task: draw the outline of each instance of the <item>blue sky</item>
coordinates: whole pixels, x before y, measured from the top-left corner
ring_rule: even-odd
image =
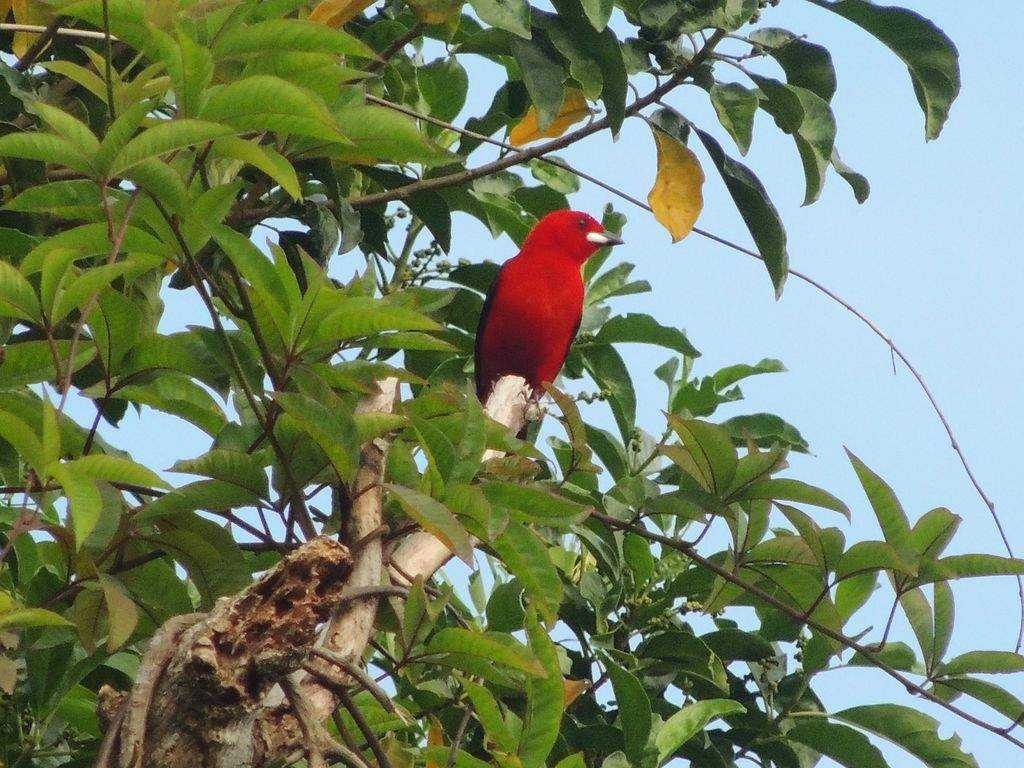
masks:
[[[1016,46],[1020,8],[1007,0],[986,3],[982,13],[954,0],[903,0],[935,21],[958,43],[965,87],[940,140],[925,144],[923,122],[904,66],[875,40],[828,12],[798,0],[788,0],[765,14],[765,23],[803,33],[832,49],[840,84],[835,101],[842,157],[869,177],[874,191],[866,205],[857,206],[846,184],[832,174],[819,203],[802,209],[803,176],[794,145],[768,118],[759,117],[748,162],[765,182],[788,228],[791,262],[841,294],[880,324],[920,368],[943,406],[981,481],[996,502],[1016,545],[1024,549],[1015,521],[1019,515],[1017,442],[1023,419],[1020,293],[1024,288],[1016,223],[1021,215],[1023,164],[1016,144],[1024,128],[1018,73],[1004,62]],[[682,326],[703,354],[697,370],[706,374],[725,364],[775,357],[784,361],[790,372],[756,379],[744,386],[748,402],[719,414],[772,410],[801,428],[814,454],[794,461],[793,475],[824,486],[844,499],[855,511],[848,539],[878,538],[880,533],[842,450],[845,444],[891,483],[913,520],[934,506],[947,506],[965,519],[952,551],[1002,552],[988,512],[972,489],[924,396],[903,368],[894,377],[888,348],[855,318],[794,278],[776,303],[764,268],[747,257],[693,235],[675,246],[653,217],[616,200],[630,218],[615,258],[637,264],[635,275],[654,284],[654,293],[620,301],[619,310],[651,312],[665,324]],[[1012,648],[1017,618],[1013,579],[957,584],[957,628],[950,651]],[[564,158],[644,199],[655,175],[653,142],[645,123],[629,120],[616,143],[605,133],[563,153]],[[129,416],[115,442],[156,468],[205,450],[205,442],[170,419],[147,412],[142,422]],[[954,722],[939,709],[912,699],[882,674],[829,672],[820,681],[828,703],[836,708],[892,698]],[[665,388],[649,373],[668,356],[649,347],[629,347],[625,356],[636,378],[641,425],[659,430]],[[708,176],[700,227],[749,245],[749,237],[716,172],[701,154]],[[476,221],[457,218],[452,257],[476,260],[514,255],[514,245],[506,239],[494,242]],[[982,766],[1021,759],[1018,751],[990,733],[955,725]],[[736,155],[701,91],[688,87],[667,100],[697,123],[714,128],[727,150]],[[462,117],[483,112],[494,90],[481,80],[494,70],[472,67],[470,102]],[[198,306],[178,293],[170,303],[168,323],[196,322]],[[611,196],[585,183],[573,205],[598,214]],[[905,754],[889,751],[893,768],[918,764]],[[998,681],[1024,696],[1024,683],[1005,679]],[[337,261],[342,272],[356,264],[350,255]],[[596,406],[595,419],[610,424],[610,418]],[[79,419],[91,411],[74,406]],[[492,156],[484,149],[474,164]]]

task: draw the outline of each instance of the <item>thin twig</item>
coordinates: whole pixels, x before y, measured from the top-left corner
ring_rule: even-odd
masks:
[[[374,681],[372,677],[359,666],[350,662],[342,656],[326,648],[318,647],[312,649],[312,654],[340,667],[346,674],[363,687],[378,701],[385,710],[405,721],[405,716],[400,712],[388,694]]]
[[[116,116],[112,77],[112,60],[113,56],[112,47],[112,41],[110,33],[109,0],[102,0],[102,15],[103,31],[105,43],[105,52],[104,61],[106,93],[108,105],[108,124],[114,121]]]
[[[390,59],[404,48],[408,44],[418,37],[422,35],[425,25],[421,22],[416,22],[408,31],[398,38],[380,54],[378,58],[370,63],[365,70],[368,73],[374,74],[384,67]]]
[[[59,25],[65,17],[57,14],[46,26],[15,24],[0,24],[0,29],[24,32],[36,32],[40,33],[22,57],[11,66],[17,71],[23,72],[30,68],[36,61],[55,35],[59,34],[61,29]]]
[[[74,363],[78,344],[85,325],[97,302],[101,293],[101,289],[96,289],[82,308],[72,336],[67,364],[61,383],[61,395],[57,411],[58,415],[62,413],[66,405],[73,375],[75,371]],[[117,231],[112,233],[112,246],[106,261],[107,266],[112,264],[116,259],[125,238],[134,207],[140,193],[136,189],[131,195],[126,206],[120,227]],[[108,222],[112,224],[108,207]]]
[[[391,764],[377,736],[359,708],[345,689],[341,688],[336,692],[342,704],[349,713],[362,733],[379,764],[379,768],[391,768]]]
[[[461,719],[454,737],[452,740],[449,754],[446,763],[446,768],[454,768],[461,745],[465,737],[466,732],[473,713],[472,707],[467,703],[463,716]]]

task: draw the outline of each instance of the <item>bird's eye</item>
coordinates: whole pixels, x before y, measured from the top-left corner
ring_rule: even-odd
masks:
[[[580,218],[578,221],[578,225],[581,230],[585,230],[587,227],[588,221],[584,218]]]

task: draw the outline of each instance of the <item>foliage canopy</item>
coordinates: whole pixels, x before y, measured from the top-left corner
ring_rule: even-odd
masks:
[[[471,565],[467,591],[422,572],[380,603],[370,645],[345,662],[388,676],[388,695],[351,668],[335,718],[321,723],[329,748],[309,734],[224,765],[320,764],[525,768],[655,768],[677,757],[703,768],[723,768],[745,758],[781,768],[810,768],[824,756],[843,766],[886,766],[876,740],[890,740],[930,768],[978,765],[955,738],[939,738],[937,721],[905,702],[866,700],[829,712],[815,693],[815,676],[842,665],[889,673],[936,702],[969,697],[1016,723],[1024,705],[986,675],[1022,671],[1024,656],[984,649],[949,658],[956,579],[1024,574],[1024,561],[984,554],[943,556],[961,520],[943,507],[912,517],[869,464],[850,456],[883,537],[848,544],[841,525],[850,508],[825,490],[787,474],[787,454],[810,449],[796,428],[770,413],[717,418],[719,406],[742,400],[741,381],[785,369],[771,358],[697,375],[698,351],[684,333],[646,314],[616,314],[615,299],[651,289],[601,252],[585,265],[586,313],[564,377],[592,381],[593,394],[549,393],[564,436],[518,441],[468,391],[475,323],[496,264],[453,262],[452,213],[464,213],[517,244],[544,213],[567,206],[580,178],[547,154],[633,118],[649,122],[659,165],[647,202],[675,241],[689,235],[700,212],[705,171],[720,173],[780,294],[788,272],[785,227],[756,173],[733,155],[748,153],[759,109],[793,139],[813,204],[832,168],[862,202],[869,185],[836,151],[835,72],[829,50],[803,34],[767,26],[778,0],[555,0],[541,9],[521,0],[394,0],[373,9],[366,0],[19,1],[3,3],[6,62],[0,66],[2,202],[0,213],[0,480],[0,766],[127,765],[101,752],[100,699],[135,686],[149,639],[172,617],[227,605],[261,573],[275,573],[319,534],[339,537],[357,558],[373,537],[399,548],[426,530]],[[906,63],[930,140],[939,134],[960,87],[956,48],[918,13],[860,0],[807,0],[863,29]],[[163,467],[144,467],[116,437],[129,408],[146,420],[160,411],[209,436],[209,451]],[[644,430],[622,344],[656,344],[672,356],[654,374],[667,385],[664,429]],[[309,642],[249,672],[246,718],[281,684],[296,717],[309,727],[287,675],[308,668]],[[696,125],[664,99],[684,82],[705,92],[721,124]],[[906,614],[914,638],[865,628],[861,611],[874,599]],[[383,488],[385,531],[355,533],[353,509]],[[490,109],[455,128],[471,86],[494,90]],[[362,407],[391,376],[408,392],[395,409]],[[200,299],[187,324],[171,326],[164,308],[183,292]],[[244,716],[221,700],[204,710],[222,736]],[[499,65],[503,82],[471,82],[475,56]],[[368,445],[387,450],[387,472],[360,486],[373,461]],[[495,136],[509,144],[496,161],[476,161]],[[604,224],[618,232],[626,218],[609,205]],[[591,423],[607,404],[617,431]]]

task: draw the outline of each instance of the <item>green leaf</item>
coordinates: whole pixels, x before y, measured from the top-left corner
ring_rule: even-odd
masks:
[[[491,542],[491,546],[501,559],[503,565],[521,584],[545,621],[552,622],[556,620],[562,599],[562,586],[560,577],[548,554],[547,546],[536,533],[520,523],[513,521],[508,524],[502,535]]]
[[[618,134],[625,116],[625,105],[628,77],[620,46],[615,34],[608,28],[598,30],[593,23],[585,3],[581,0],[552,0],[559,17],[567,22],[567,28],[575,38],[579,47],[593,55],[601,72],[602,84],[601,96],[604,103],[611,132],[614,136]]]
[[[436,616],[432,612],[430,602],[424,588],[424,581],[422,576],[417,576],[410,587],[403,611],[401,629],[401,637],[405,650],[411,650],[428,636],[433,627]]]
[[[427,645],[426,652],[432,654],[468,655],[493,664],[498,664],[526,674],[530,676],[541,677],[547,675],[547,670],[531,651],[505,635],[498,633],[483,633],[456,627],[448,627],[437,632]]]
[[[142,465],[128,459],[101,454],[95,453],[69,461],[64,466],[77,475],[95,480],[126,483],[154,488],[169,488],[170,486],[155,473]]]
[[[64,283],[65,287],[57,296],[50,314],[50,320],[52,324],[58,323],[74,310],[83,310],[94,296],[98,297],[116,279],[131,271],[140,267],[140,261],[129,260],[103,265],[88,270]]]
[[[801,717],[793,728],[786,732],[787,740],[794,741],[826,756],[845,768],[890,768],[880,751],[860,732],[846,725],[830,722],[824,717]]]
[[[942,666],[941,675],[946,676],[957,676],[974,673],[993,674],[1010,674],[1024,671],[1024,656],[1008,651],[972,651],[957,656]]]
[[[5,345],[3,359],[0,363],[0,390],[11,389],[57,378],[58,373],[55,369],[52,353],[48,341],[38,340]],[[73,371],[77,371],[92,359],[97,352],[90,343],[79,342],[71,367]],[[67,367],[71,344],[71,339],[57,340],[56,345],[61,367],[60,374],[64,374]]]
[[[966,554],[946,557],[922,563],[916,583],[925,584],[937,581],[949,581],[966,578],[1024,575],[1024,559],[982,554]]]
[[[681,8],[681,24],[679,31],[689,33],[695,33],[710,27],[731,31],[735,30],[747,23],[758,9],[757,0],[703,0],[700,2],[688,3]]]
[[[760,102],[756,92],[735,83],[715,83],[710,90],[711,101],[720,122],[736,143],[741,155],[746,155],[751,145],[754,118]]]
[[[839,154],[838,150],[834,148],[831,159],[832,166],[835,170],[852,188],[856,201],[861,204],[867,200],[870,194],[870,184],[867,178],[850,167],[843,162]]]
[[[470,4],[477,16],[484,22],[493,26],[507,31],[524,39],[530,39],[531,35],[530,22],[530,7],[526,0],[470,0]]]
[[[443,542],[455,554],[470,566],[473,562],[473,542],[465,528],[447,507],[429,496],[411,489],[390,483],[385,486],[397,500],[407,515]]]
[[[107,648],[108,653],[112,653],[124,644],[129,638],[137,626],[139,618],[135,603],[127,593],[123,585],[116,579],[105,574],[100,574],[100,582],[103,592],[108,614],[108,625]]]
[[[454,120],[462,109],[465,103],[469,84],[468,76],[464,68],[454,55],[436,60],[416,69],[416,79],[421,95],[429,107],[429,115],[447,122]]]
[[[482,485],[485,496],[491,504],[512,510],[524,521],[563,529],[581,521],[587,515],[587,509],[582,505],[537,486],[501,481],[488,481]]]
[[[826,491],[798,480],[786,478],[774,478],[755,482],[745,487],[740,498],[751,499],[779,500],[807,504],[835,511],[850,519],[850,511],[844,503]]]
[[[555,49],[568,63],[569,76],[579,83],[581,93],[587,99],[594,100],[600,97],[604,83],[601,64],[598,59],[598,52],[588,45],[586,40],[570,19],[560,14],[548,13],[533,8],[533,23],[543,31]],[[564,102],[562,106],[564,120],[566,113],[571,113],[572,106]]]
[[[607,399],[617,425],[624,440],[628,440],[632,434],[636,418],[636,396],[628,368],[619,353],[609,344],[586,346],[583,351],[583,365],[599,387],[607,393]]]
[[[298,19],[273,19],[246,25],[238,25],[218,37],[213,52],[219,58],[252,55],[264,55],[269,51],[297,51],[301,52],[352,55],[369,59],[375,56],[373,50],[362,41],[341,29]]]
[[[99,521],[103,504],[101,494],[95,483],[89,478],[76,472],[67,465],[56,465],[50,469],[50,473],[60,484],[69,502],[69,515],[74,533],[77,548],[81,548]]]
[[[685,419],[675,414],[668,414],[669,423],[680,439],[692,462],[690,471],[694,470],[698,473],[695,477],[710,494],[724,494],[729,487],[738,467],[738,457],[730,437],[720,426],[694,419]],[[744,494],[749,494],[749,489],[759,484],[745,488]],[[758,496],[746,496],[750,498],[761,498]]]
[[[541,158],[536,158],[530,161],[530,169],[534,178],[558,192],[567,195],[579,190],[579,179],[575,174],[559,166],[546,161]],[[548,156],[555,160],[555,156]]]
[[[847,448],[847,453],[874,511],[886,541],[901,551],[910,545],[910,528],[907,516],[891,488],[876,474],[851,452]]]
[[[253,504],[257,499],[253,494],[237,485],[217,480],[205,480],[191,483],[176,489],[149,503],[137,517],[140,522],[156,521],[163,517],[180,516],[185,513],[201,510],[222,511]]]
[[[338,123],[326,106],[316,95],[280,78],[266,75],[256,75],[237,80],[211,91],[199,115],[202,120],[230,126],[238,131],[273,131],[279,134],[296,134],[330,142],[347,143],[339,128]]]
[[[10,133],[0,137],[0,156],[11,157],[61,165],[89,176],[95,172],[92,163],[78,148],[65,139],[49,134],[24,132],[26,133]]]
[[[761,105],[774,117],[780,129],[793,136],[804,167],[806,183],[806,191],[803,205],[809,205],[818,199],[822,190],[834,147],[836,132],[836,122],[828,103],[814,92],[805,88],[781,83],[771,78],[752,76],[767,98]]]
[[[760,180],[749,168],[726,155],[719,144],[711,135],[696,127],[695,130],[719,171],[769,271],[778,298],[781,294],[788,271],[788,254],[786,248],[786,234],[779,215]]]
[[[914,633],[928,669],[933,667],[933,651],[936,645],[935,640],[934,616],[932,608],[921,588],[913,588],[900,595],[899,600],[900,605]]]
[[[218,139],[214,144],[212,153],[240,160],[257,168],[280,185],[283,190],[295,200],[301,199],[302,195],[297,175],[290,161],[271,147],[231,136]]]
[[[258,497],[265,497],[268,493],[268,479],[263,464],[251,455],[237,451],[215,448],[196,458],[179,460],[169,470],[175,472],[199,475],[233,484]]]
[[[933,692],[938,696],[949,702],[961,693],[967,695],[985,704],[1008,718],[1013,722],[1019,722],[1024,715],[1024,703],[1019,698],[997,685],[985,680],[966,677],[956,677],[943,679],[935,682],[933,686]]]
[[[526,88],[531,100],[537,111],[539,128],[543,131],[548,128],[558,115],[565,96],[565,74],[562,65],[544,35],[537,33],[530,39],[515,37],[510,40],[511,49],[521,71]]]
[[[650,700],[642,684],[636,677],[607,657],[605,663],[607,672],[612,683],[615,698],[618,708],[617,724],[623,733],[626,754],[634,766],[643,765],[649,734],[652,726],[652,713]]]
[[[16,267],[6,261],[0,260],[0,315],[31,321],[37,321],[40,317],[40,308],[39,301],[32,286]]]
[[[210,83],[214,69],[213,55],[209,47],[200,44],[180,28],[176,32],[176,39],[154,33],[154,39],[165,41],[160,47],[161,56],[172,82],[179,116],[193,117],[200,106],[202,94]]]
[[[897,670],[923,672],[922,668],[918,661],[914,651],[910,646],[902,642],[886,642],[880,651],[872,649],[874,657]],[[871,660],[858,652],[854,654],[849,662],[850,666],[875,666]]]
[[[748,39],[762,47],[782,66],[789,84],[810,90],[826,101],[831,101],[836,91],[836,76],[830,53],[827,48],[813,43],[784,29],[766,27],[754,31]]]
[[[711,649],[717,657],[725,661],[743,660],[748,661],[759,661],[775,656],[775,651],[771,643],[764,639],[760,635],[733,628],[723,628],[701,636],[700,640]]]
[[[951,105],[958,95],[961,83],[957,49],[951,40],[934,24],[915,12],[899,7],[878,5],[864,0],[810,0],[816,4],[827,9],[858,25],[888,47],[907,65],[916,96],[926,116],[926,139],[934,139],[939,135],[948,116]]]
[[[551,640],[546,629],[538,620],[533,610],[526,613],[526,630],[533,653],[544,670],[544,676],[532,677],[527,680],[526,687],[527,700],[517,754],[524,768],[543,768],[558,737],[564,706],[564,693],[563,682],[555,646]]]
[[[160,411],[182,418],[205,432],[212,437],[216,437],[227,422],[224,412],[207,390],[182,374],[166,371],[158,377],[149,382],[132,385],[120,386],[117,392],[118,397],[139,405],[145,405]]]
[[[979,768],[975,758],[961,749],[959,736],[953,736],[944,740],[938,736],[939,723],[933,718],[913,708],[894,704],[877,704],[851,708],[835,713],[832,718],[870,732],[890,741],[916,757],[931,768]]]
[[[41,184],[25,190],[4,205],[5,210],[27,213],[47,213],[54,216],[70,219],[98,220],[102,215],[98,185],[90,180],[77,179],[66,181],[59,181]]]
[[[499,704],[487,688],[469,680],[462,680],[463,689],[473,706],[473,711],[488,737],[503,751],[507,753],[516,751],[517,740],[508,729],[501,712]]]
[[[187,208],[188,194],[180,175],[174,167],[156,158],[147,158],[135,164],[123,173],[124,177],[144,191],[149,193],[173,213],[180,213]]]
[[[385,331],[435,331],[441,328],[436,322],[417,311],[406,307],[387,304],[378,299],[362,297],[340,299],[332,304],[333,309],[318,325],[313,334],[314,341],[337,341],[371,335]]]
[[[931,510],[916,521],[911,531],[910,540],[913,550],[923,557],[929,559],[937,558],[944,550],[958,529],[962,519],[947,509],[939,507]]]
[[[57,107],[41,102],[33,102],[28,106],[29,111],[36,113],[51,130],[71,143],[79,153],[86,157],[94,156],[99,148],[99,141],[88,126],[77,118]]]
[[[214,522],[193,513],[184,513],[161,517],[157,520],[158,534],[145,534],[144,539],[165,552],[184,567],[202,598],[201,609],[208,609],[216,598],[228,594],[235,594],[251,583],[251,574],[246,557],[232,537],[231,533]],[[238,488],[222,484],[238,493]],[[218,481],[205,481],[212,484]],[[168,494],[161,501],[172,495]]]
[[[600,32],[604,30],[607,25],[614,7],[614,3],[609,0],[581,0],[581,4],[588,19],[596,31]]]
[[[746,446],[748,440],[752,440],[759,448],[771,448],[777,445],[782,445],[801,453],[809,453],[809,446],[798,429],[775,414],[761,413],[737,416],[728,419],[721,424],[731,435],[735,443]]]
[[[952,589],[946,582],[938,582],[933,586],[934,596],[934,620],[935,634],[930,657],[933,668],[941,661],[947,652],[954,628],[955,620],[955,604]]]
[[[337,120],[345,136],[353,146],[343,148],[340,153],[342,157],[350,155],[365,165],[365,158],[370,157],[400,163],[420,163],[428,166],[461,162],[461,158],[444,151],[430,140],[418,127],[415,121],[391,109],[370,105],[344,107],[336,112]]]
[[[17,608],[5,613],[0,613],[0,629],[40,628],[73,626],[71,622],[59,615],[48,610],[40,608]]]
[[[658,752],[657,764],[661,764],[681,746],[697,734],[704,730],[712,720],[732,714],[738,714],[746,711],[741,703],[728,699],[708,699],[685,705],[665,721],[655,736],[655,742]]]
[[[159,122],[129,141],[111,162],[110,175],[118,175],[147,159],[158,157],[169,152],[210,141],[234,133],[231,127],[206,120],[184,118]]]
[[[631,313],[626,315],[614,317],[605,322],[594,339],[594,344],[633,343],[643,343],[652,344],[676,351],[689,357],[700,357],[700,352],[693,347],[683,331],[661,325],[651,315],[640,313]]]
[[[904,575],[913,575],[914,568],[903,560],[895,548],[885,542],[873,541],[862,541],[854,544],[844,553],[835,570],[838,578],[844,579],[857,574],[874,570],[885,570]]]
[[[350,411],[343,408],[331,408],[326,404],[305,394],[282,392],[277,392],[274,397],[287,414],[299,424],[302,429],[325,454],[342,482],[348,482],[354,475],[358,465],[359,449],[358,434]]]

